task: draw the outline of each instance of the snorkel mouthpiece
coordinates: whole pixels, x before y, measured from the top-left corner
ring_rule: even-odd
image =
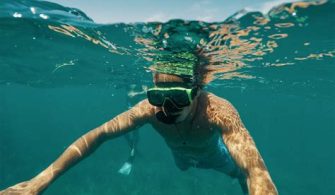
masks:
[[[174,113],[178,112],[182,110],[182,108],[178,108],[178,107],[173,101],[168,98],[166,98],[163,103],[162,107],[163,111],[166,114],[164,115],[169,115],[170,113]]]
[[[156,118],[160,121],[166,124],[171,124],[175,123],[179,115],[172,115],[172,113],[176,113],[182,111],[182,108],[178,108],[170,99],[166,98],[162,106],[162,111],[157,112],[156,114]]]
[[[175,123],[175,122],[177,119],[178,115],[164,115],[166,114],[162,111],[160,111],[155,114],[157,119],[158,120],[166,124],[171,124]]]

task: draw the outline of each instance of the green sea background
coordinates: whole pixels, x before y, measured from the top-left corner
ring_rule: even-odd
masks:
[[[175,58],[172,54],[191,50],[203,40],[209,44],[214,39],[211,33],[228,25],[236,24],[239,31],[255,25],[256,18],[267,19],[268,30],[257,22],[259,28],[247,36],[240,36],[241,40],[248,40],[252,37],[263,38],[251,53],[235,52],[232,40],[217,44],[221,49],[228,45],[231,53],[211,53],[210,56],[227,54],[238,57],[215,61],[214,70],[210,75],[215,76],[204,89],[228,100],[237,108],[245,125],[254,139],[280,194],[286,195],[335,194],[335,59],[335,3],[331,1],[316,1],[305,6],[295,6],[291,3],[282,5],[266,13],[241,11],[221,23],[188,22],[176,20],[165,23],[97,24],[79,10],[43,1],[5,0],[0,3],[0,190],[31,178],[48,166],[75,140],[83,134],[128,109],[129,101],[127,97],[131,85],[152,85],[152,71],[169,71],[169,67],[159,70],[152,68],[155,63]],[[222,194],[233,195],[242,194],[238,182],[213,170],[192,169],[183,172],[176,167],[171,153],[161,137],[150,125],[139,128],[140,139],[133,171],[129,176],[119,175],[118,170],[128,157],[129,149],[125,139],[121,137],[106,142],[94,153],[57,179],[43,194],[49,195],[138,194]],[[287,34],[275,40],[277,47],[265,47],[272,34]],[[172,66],[180,66],[193,60],[182,58],[182,62],[173,60]],[[293,23],[283,28],[275,28],[277,23]],[[193,41],[182,42],[187,35]],[[161,26],[161,31],[157,37],[157,26]],[[169,38],[164,37],[165,32],[169,34]],[[294,12],[288,9],[294,7]]]

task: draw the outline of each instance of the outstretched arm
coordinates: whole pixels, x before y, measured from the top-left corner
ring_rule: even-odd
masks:
[[[0,194],[37,194],[44,190],[47,186],[59,176],[67,170],[78,162],[86,157],[90,154],[100,145],[105,141],[128,132],[142,125],[148,121],[150,117],[150,109],[149,104],[146,99],[135,106],[131,109],[117,116],[111,120],[85,134],[78,139],[67,148],[59,158],[55,161],[47,168],[38,175],[32,179],[26,182],[23,182],[0,192]]]
[[[221,105],[218,109],[217,107],[214,117],[215,122],[219,127],[222,131],[223,139],[231,155],[240,168],[245,172],[247,179],[248,190],[250,195],[274,195],[278,194],[278,193],[262,158],[256,147],[255,143],[247,130],[244,126],[237,112],[233,106],[227,101],[222,102],[217,105]]]

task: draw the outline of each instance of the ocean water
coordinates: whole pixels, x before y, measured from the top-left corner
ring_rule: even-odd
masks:
[[[159,72],[186,75],[194,75],[194,65],[200,63],[202,67],[200,76],[207,90],[229,100],[237,108],[244,123],[256,142],[280,194],[335,194],[335,57],[335,1],[316,1],[287,3],[273,8],[266,13],[242,10],[222,22],[210,23],[195,21],[172,20],[166,23],[97,24],[80,10],[42,1],[14,0],[2,0],[0,4],[0,189],[31,178],[48,166],[79,136],[126,110],[130,104],[145,97],[140,95],[133,101],[126,97],[135,85],[137,91],[143,86],[152,86],[152,72]],[[242,194],[238,183],[227,176],[211,170],[191,169],[183,173],[175,166],[172,156],[164,141],[148,124],[139,129],[140,139],[133,172],[127,177],[116,172],[128,157],[128,146],[124,138],[120,137],[103,144],[97,151],[56,180],[44,193],[48,195],[59,194],[195,194]],[[207,63],[202,63],[197,55],[199,51]]]

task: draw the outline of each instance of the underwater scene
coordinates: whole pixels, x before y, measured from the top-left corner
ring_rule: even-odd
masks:
[[[146,90],[153,86],[153,73],[162,73],[200,78],[205,90],[230,101],[238,111],[243,122],[253,138],[264,160],[279,193],[285,195],[324,195],[335,194],[335,1],[316,0],[287,3],[276,6],[265,13],[255,10],[241,10],[221,22],[188,21],[177,19],[164,22],[100,24],[95,22],[81,10],[45,1],[19,0],[1,0],[0,5],[0,190],[32,178],[52,163],[71,143],[84,134],[130,108],[138,102],[146,98]],[[123,135],[101,145],[95,152],[62,175],[43,192],[47,195],[72,194],[90,195],[125,194],[150,194],[155,195],[186,194],[217,194],[236,195],[243,194],[238,181],[214,170],[192,168],[186,171],[179,170],[163,138],[149,125],[145,125],[138,130],[138,146],[131,173],[121,174],[119,170],[129,156],[129,145]]]

